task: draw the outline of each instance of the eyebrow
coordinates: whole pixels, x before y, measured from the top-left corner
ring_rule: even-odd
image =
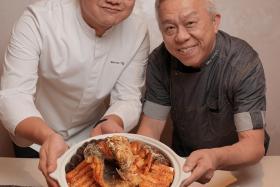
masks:
[[[184,13],[181,15],[179,16],[184,19],[185,19],[189,17],[198,15],[199,14],[195,11],[185,14]],[[172,23],[175,21],[171,19],[166,19],[162,22],[160,23],[163,24],[167,24]]]
[[[195,11],[185,14],[182,14],[183,19],[184,18],[188,18],[189,17],[198,15],[199,14]]]
[[[161,23],[162,25],[167,24],[173,23],[175,21],[168,19],[167,19],[162,22]]]

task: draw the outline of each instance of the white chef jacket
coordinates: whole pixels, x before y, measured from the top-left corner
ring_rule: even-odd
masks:
[[[29,117],[41,117],[49,126],[69,141],[72,137],[100,119],[103,115],[116,114],[123,120],[125,131],[129,131],[137,124],[141,111],[141,90],[144,84],[145,67],[149,49],[149,43],[147,27],[139,15],[132,14],[128,19],[110,29],[101,37],[95,36],[95,30],[88,26],[81,16],[78,0],[43,0],[29,6],[14,27],[9,45],[6,52],[1,82],[0,101],[0,117],[2,122],[11,134],[16,143],[20,145],[28,145],[19,137],[15,137],[14,131],[19,122]],[[105,114],[104,99],[111,94],[110,106]],[[86,138],[84,133],[82,137],[78,135],[77,141]],[[86,136],[90,136],[88,131]]]

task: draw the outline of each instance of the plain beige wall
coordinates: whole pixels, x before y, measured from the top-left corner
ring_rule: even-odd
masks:
[[[280,103],[278,99],[280,92],[280,87],[278,82],[280,81],[280,73],[277,72],[280,65],[277,61],[280,53],[280,26],[279,22],[280,14],[280,1],[276,0],[269,0],[265,1],[261,0],[216,0],[219,9],[222,15],[222,20],[221,29],[231,34],[242,38],[249,42],[258,52],[263,62],[266,75],[267,83],[267,128],[271,136],[271,142],[269,152],[270,155],[280,155],[280,146],[277,145],[280,143]],[[0,21],[1,25],[0,30],[0,64],[3,60],[3,56],[9,37],[10,31],[14,22],[20,15],[25,6],[29,3],[37,0],[0,0]],[[161,37],[156,24],[154,14],[154,0],[136,0],[139,7],[141,7],[145,14],[151,33],[151,49],[155,48],[161,41]],[[7,150],[7,136],[3,134],[3,130],[0,126],[0,153]],[[167,133],[171,131],[165,131],[163,139],[164,142],[168,142],[170,138]],[[6,146],[4,151],[4,146]]]

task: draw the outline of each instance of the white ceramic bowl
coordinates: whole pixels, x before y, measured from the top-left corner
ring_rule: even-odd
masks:
[[[85,140],[73,146],[68,150],[58,159],[57,164],[57,169],[52,173],[49,175],[53,178],[56,179],[61,187],[68,187],[66,179],[65,168],[66,164],[70,161],[71,157],[75,154],[77,149],[83,145],[83,143],[87,142],[93,139],[103,139],[107,137],[110,137],[114,135],[120,135],[126,137],[130,140],[138,140],[155,147],[162,151],[169,159],[171,162],[175,172],[174,179],[172,183],[171,187],[179,187],[183,180],[190,176],[190,172],[187,173],[183,172],[182,167],[185,161],[185,158],[179,157],[174,151],[164,144],[159,141],[156,140],[145,136],[135,134],[123,133],[117,133],[113,134],[106,134],[93,137]]]

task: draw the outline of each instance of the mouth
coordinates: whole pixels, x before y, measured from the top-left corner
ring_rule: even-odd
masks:
[[[120,12],[121,10],[117,8],[107,7],[102,7],[105,11],[111,13],[115,14]]]
[[[177,49],[177,52],[182,55],[189,56],[193,54],[197,46],[198,45],[192,45],[194,46],[182,47]]]

